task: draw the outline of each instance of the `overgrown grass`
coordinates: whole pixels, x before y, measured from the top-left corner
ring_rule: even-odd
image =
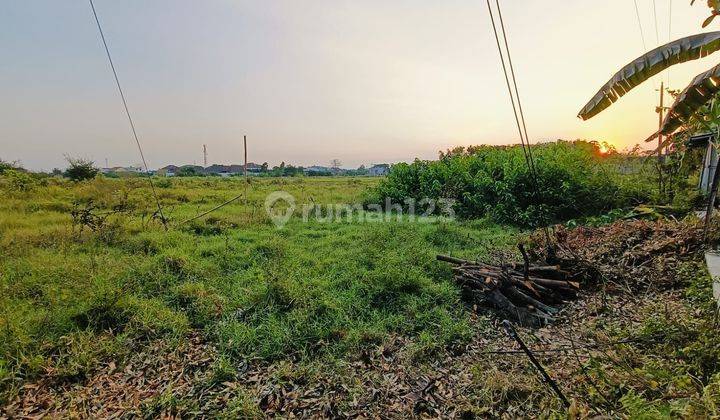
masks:
[[[589,375],[596,380],[594,385],[588,388],[588,392],[600,407],[604,402],[599,393],[619,403],[619,410],[631,418],[716,418],[720,413],[720,337],[717,333],[718,304],[712,296],[712,282],[702,261],[685,263],[677,281],[686,288],[677,295],[660,300],[651,298],[634,316],[640,321],[619,327],[611,323],[596,326],[598,334],[604,332],[617,340],[630,340],[636,343],[619,346],[615,352],[598,359],[590,358],[585,365]]]
[[[448,267],[434,261],[437,251],[475,258],[484,255],[489,246],[506,247],[513,241],[514,232],[483,221],[459,222],[431,218],[413,222],[406,219],[370,222],[303,220],[297,215],[281,230],[270,222],[263,205],[266,194],[281,189],[295,196],[298,204],[358,203],[367,188],[378,182],[370,178],[322,178],[252,180],[247,189],[247,206],[243,198],[202,219],[185,224],[180,222],[245,191],[246,183],[233,179],[163,179],[156,184],[171,224],[167,232],[153,215],[154,205],[145,179],[110,180],[101,178],[77,184],[57,179],[32,180],[29,188],[18,189],[5,178],[0,178],[3,199],[0,205],[0,389],[10,390],[25,380],[52,371],[57,378],[71,380],[86,375],[100,360],[119,358],[147,339],[160,337],[180,340],[191,329],[202,329],[226,357],[295,358],[311,358],[321,355],[341,355],[380,341],[392,332],[421,338],[427,350],[466,340],[471,332]]]

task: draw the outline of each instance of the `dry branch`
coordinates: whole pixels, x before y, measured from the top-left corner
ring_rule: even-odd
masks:
[[[559,266],[532,266],[523,249],[524,263],[501,266],[496,266],[479,262],[474,262],[443,255],[437,255],[438,260],[454,264],[453,270],[456,283],[462,287],[465,293],[475,304],[485,306],[489,305],[520,324],[526,326],[540,326],[553,321],[555,315],[560,311],[554,305],[575,297],[579,288],[579,282],[572,281],[570,273]]]

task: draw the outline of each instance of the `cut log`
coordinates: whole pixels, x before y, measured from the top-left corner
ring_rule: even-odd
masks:
[[[580,288],[579,282],[570,281],[572,277],[569,272],[556,265],[532,265],[524,248],[519,247],[524,259],[524,263],[499,266],[465,260],[451,256],[437,255],[438,260],[452,263],[455,282],[467,292],[474,304],[481,306],[489,306],[521,325],[537,327],[553,321],[560,309],[552,305],[564,302],[575,297]]]

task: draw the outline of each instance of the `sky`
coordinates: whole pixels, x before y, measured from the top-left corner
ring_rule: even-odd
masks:
[[[243,134],[248,136],[249,160],[256,162],[328,165],[331,159],[340,159],[344,167],[435,158],[439,150],[461,145],[518,143],[518,138],[485,2],[481,0],[123,0],[94,0],[150,168],[171,164],[203,164],[202,145],[207,144],[209,163],[241,163]],[[141,162],[87,1],[25,0],[3,2],[0,20],[0,160],[19,161],[28,169],[45,170],[65,166],[64,156],[86,157],[100,165],[123,166]],[[658,125],[655,109],[661,77],[677,90],[720,59],[719,55],[680,65],[635,89],[599,115],[583,123],[576,113],[617,70],[644,51],[633,0],[506,0],[501,2],[531,142],[579,138],[609,142],[620,149],[641,143]],[[700,25],[709,12],[702,1],[691,7],[688,0],[655,0],[658,25],[656,34],[652,0],[637,0],[647,49],[701,31]]]

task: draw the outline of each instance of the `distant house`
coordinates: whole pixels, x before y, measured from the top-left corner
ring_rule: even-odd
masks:
[[[384,176],[388,174],[390,170],[390,165],[388,164],[377,164],[372,166],[372,167],[368,169],[368,174],[372,176]]]
[[[125,174],[139,174],[144,172],[142,168],[138,166],[131,166],[127,167],[121,167],[101,168],[101,173],[106,174],[118,174],[116,175]]]
[[[179,175],[181,173],[185,175],[191,174],[220,176],[225,177],[245,174],[244,173],[244,165],[234,164],[228,165],[214,164],[204,168],[203,166],[191,165],[184,165],[180,167],[175,165],[169,165],[157,170],[158,175],[170,177]],[[262,172],[262,166],[254,163],[247,163],[248,170],[248,174],[251,175]]]
[[[251,173],[258,173],[262,172],[262,166],[252,162],[248,162],[247,167],[248,172]]]
[[[169,165],[162,168],[158,169],[157,174],[163,176],[170,177],[177,176],[179,169],[180,171],[180,167],[173,165]]]
[[[331,168],[326,167],[322,166],[310,166],[303,169],[304,173],[308,175],[327,174],[332,173]]]
[[[244,165],[235,164],[227,165],[220,165],[216,164],[204,168],[204,173],[208,175],[217,175],[225,177],[239,175],[243,175],[245,171],[244,169]],[[247,165],[248,170],[248,174],[260,173],[262,169],[261,165],[249,162]]]
[[[232,173],[231,171],[232,169],[230,165],[224,165],[214,164],[207,167],[202,170],[206,175],[214,175],[226,177],[231,175]]]
[[[247,162],[247,171],[249,175],[256,174],[262,172],[262,166],[252,162]],[[233,175],[237,175],[244,174],[245,165],[240,165],[234,164],[229,166],[228,172]]]
[[[166,172],[166,176],[189,176],[202,175],[204,174],[202,166],[192,165],[184,165],[180,167],[173,165],[169,165],[167,168],[171,169],[173,175],[168,175]],[[162,168],[157,172],[160,173],[165,168]]]

